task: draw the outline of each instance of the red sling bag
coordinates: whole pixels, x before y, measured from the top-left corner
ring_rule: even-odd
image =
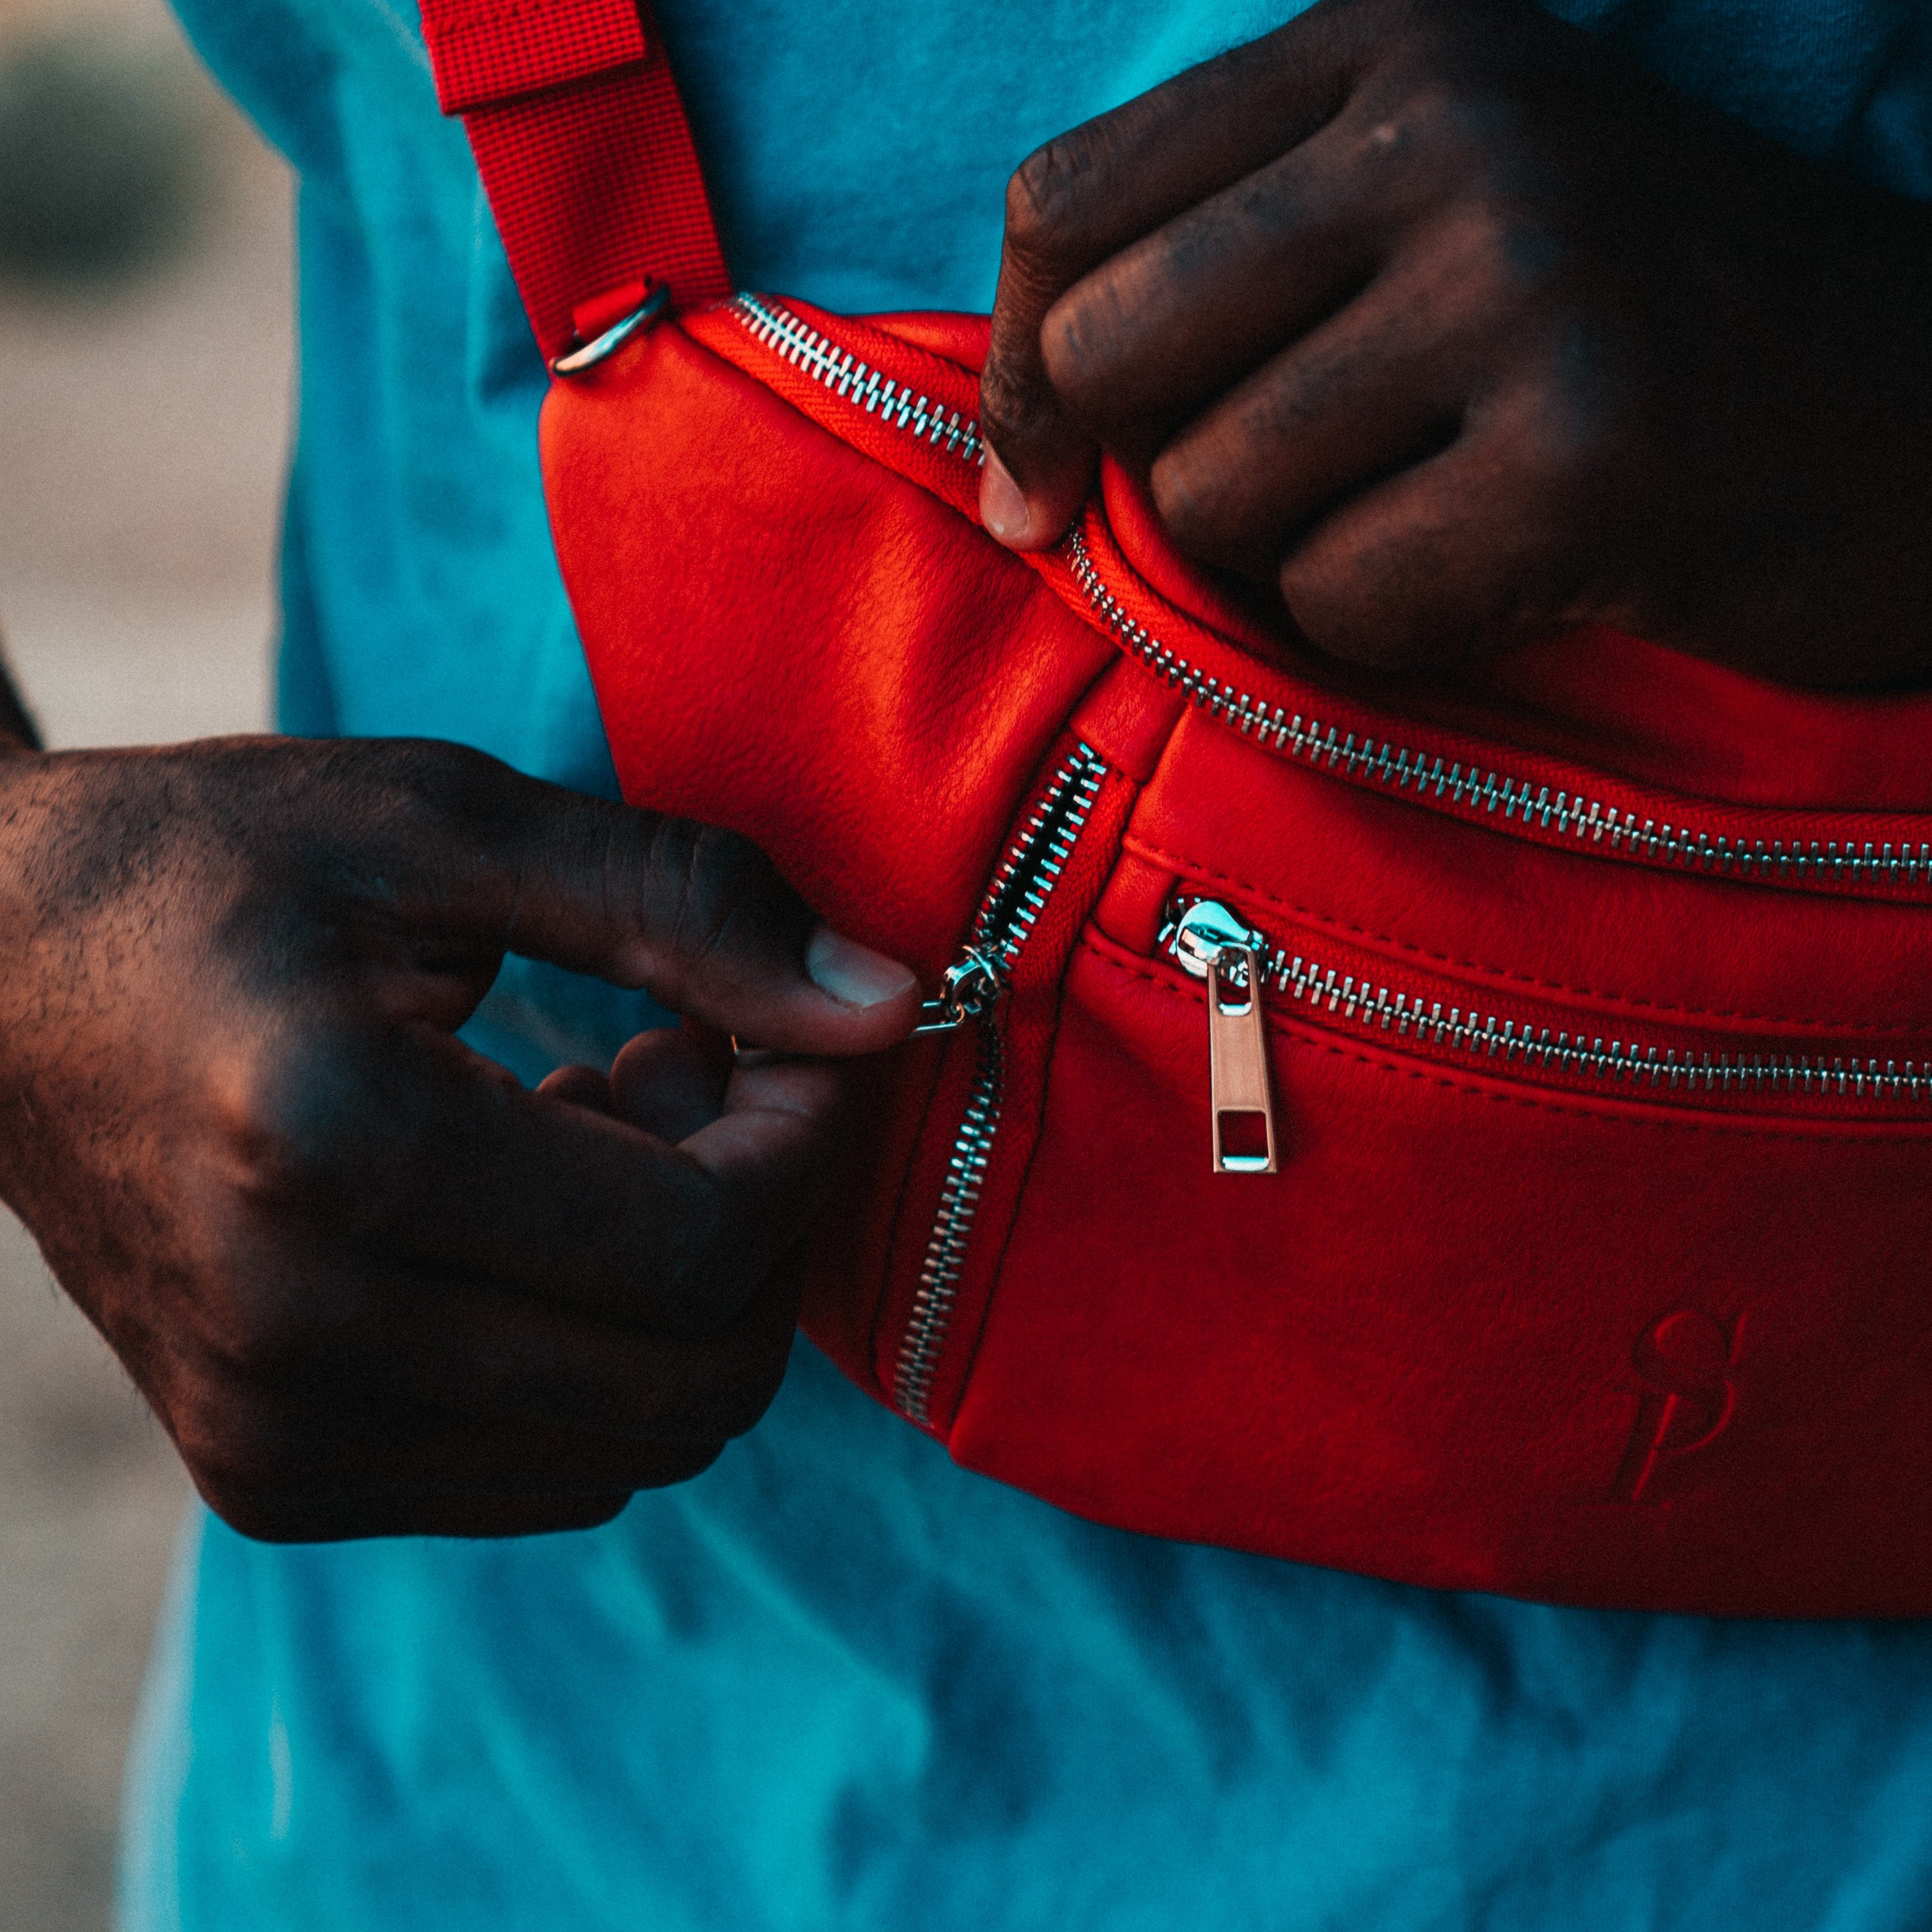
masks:
[[[627,796],[748,834],[833,923],[919,968],[944,1024],[873,1068],[868,1160],[818,1243],[806,1326],[848,1375],[982,1472],[1104,1522],[1388,1576],[1574,1604],[1778,1616],[1932,1614],[1932,702],[1786,692],[1600,630],[1557,636],[1455,683],[1396,691],[1283,646],[1171,550],[1132,478],[1111,465],[1072,534],[1048,556],[1011,556],[977,524],[979,317],[847,318],[730,290],[663,48],[632,0],[429,0],[424,9],[442,104],[463,114],[554,384],[542,418],[542,460],[556,545]]]

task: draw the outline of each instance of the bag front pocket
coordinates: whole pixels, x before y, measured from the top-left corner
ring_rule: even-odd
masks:
[[[1388,806],[1280,766],[1228,734],[1183,731],[1136,807],[1122,856],[1070,962],[1030,1164],[946,1433],[961,1462],[1108,1523],[1394,1577],[1580,1604],[1756,1615],[1924,1614],[1932,1608],[1931,1015],[1923,913],[1572,860],[1580,878],[1511,870],[1521,844],[1460,826],[1456,870],[1422,842],[1388,842]],[[1273,1146],[1217,1134],[1202,932],[1219,936],[1220,1000],[1262,1041]],[[1246,827],[1241,880],[1176,852],[1180,838],[1217,832],[1228,850]],[[1505,946],[1514,926],[1526,964],[1515,976],[1466,963]],[[1405,864],[1435,881],[1437,898],[1418,910]],[[1199,808],[1211,781],[1222,818]]]
[[[1268,1023],[1280,1171],[1265,1176],[1209,1176],[1204,989],[1089,931],[1071,972],[1036,1154],[949,1441],[959,1460],[1111,1523],[1398,1577],[1586,1603],[1758,1614],[1923,1614],[1932,1604],[1932,1424],[1925,1257],[1932,1239],[1932,1142],[1922,1120],[1872,1124],[1586,1096],[1462,1068],[1276,1006]]]

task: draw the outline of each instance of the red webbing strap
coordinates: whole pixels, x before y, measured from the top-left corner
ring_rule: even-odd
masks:
[[[461,116],[532,326],[547,361],[578,346],[579,318],[593,334],[641,298],[645,287],[668,284],[673,306],[682,310],[733,292],[687,122],[656,24],[639,0],[421,0],[424,27],[442,110]]]

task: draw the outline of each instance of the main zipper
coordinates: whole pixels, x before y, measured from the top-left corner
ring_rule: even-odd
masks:
[[[778,352],[784,360],[866,412],[976,465],[984,459],[976,422],[890,379],[857,358],[780,304],[747,292],[734,297],[729,308],[762,344]]]
[[[1861,850],[1838,842],[1748,841],[1645,818],[1594,800],[1484,768],[1444,760],[1274,706],[1198,669],[1132,617],[1108,590],[1078,528],[1066,539],[1066,551],[1073,574],[1098,616],[1141,661],[1208,712],[1296,759],[1352,776],[1364,775],[1394,789],[1448,799],[1592,842],[1681,868],[1730,872],[1751,879],[1917,883],[1932,878],[1932,845],[1864,842]]]
[[[982,1184],[1000,1123],[1004,1085],[1004,1042],[994,1009],[1021,951],[1061,876],[1106,774],[1105,761],[1082,742],[1061,762],[1001,861],[962,954],[980,990],[958,1017],[980,1022],[981,1054],[969,1100],[950,1155],[910,1316],[896,1359],[892,1394],[896,1407],[915,1422],[928,1422],[931,1384],[951,1319]]]
[[[1910,884],[1932,882],[1932,844],[1744,838],[1655,819],[1484,765],[1462,764],[1286,710],[1203,671],[1130,616],[1107,587],[1078,528],[1066,539],[1064,554],[1094,612],[1136,656],[1203,710],[1291,757],[1330,771],[1467,806],[1644,860],[1688,870],[1714,871],[1761,882]],[[976,466],[985,450],[976,422],[873,368],[777,302],[742,292],[728,307],[755,339],[860,410]]]

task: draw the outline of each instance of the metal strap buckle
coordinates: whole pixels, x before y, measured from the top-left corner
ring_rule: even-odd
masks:
[[[590,341],[554,359],[549,365],[553,375],[562,377],[578,376],[608,358],[641,328],[662,314],[670,300],[669,285],[662,284],[651,291],[642,304]]]

